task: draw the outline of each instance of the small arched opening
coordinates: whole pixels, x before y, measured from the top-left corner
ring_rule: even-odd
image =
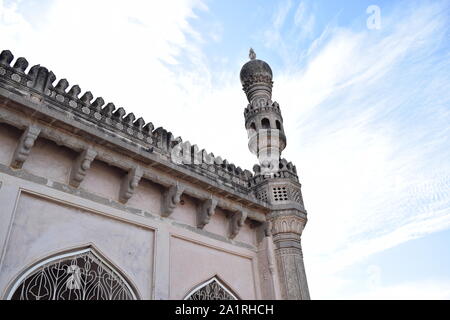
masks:
[[[281,122],[278,120],[276,120],[276,127],[278,130],[282,130],[281,127]]]
[[[261,125],[263,129],[270,129],[270,123],[269,119],[265,118],[263,118],[261,122]]]

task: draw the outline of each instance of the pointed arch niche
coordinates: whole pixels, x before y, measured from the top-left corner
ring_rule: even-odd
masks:
[[[186,296],[183,300],[239,300],[237,294],[233,293],[231,289],[227,288],[227,287],[216,275],[214,277],[202,283],[191,290]]]
[[[134,300],[138,299],[136,291],[130,283],[120,271],[115,268],[101,255],[92,246],[87,248],[70,251],[55,255],[40,261],[29,268],[18,278],[9,291],[7,299],[14,300]]]

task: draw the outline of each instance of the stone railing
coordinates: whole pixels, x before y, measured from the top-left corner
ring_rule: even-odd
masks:
[[[261,169],[260,165],[254,165],[253,169],[255,174],[249,179],[249,183],[250,187],[254,187],[267,180],[277,178],[284,178],[292,180],[298,182],[299,180],[297,175],[297,171],[295,165],[285,159],[281,159],[279,162],[279,170],[275,174],[271,175],[265,175],[261,174]]]

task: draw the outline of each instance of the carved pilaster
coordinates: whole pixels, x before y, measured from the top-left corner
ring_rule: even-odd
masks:
[[[308,300],[310,299],[303,259],[301,247],[297,248],[281,248],[275,249],[275,253],[278,267],[283,299],[296,300]]]
[[[241,211],[236,212],[231,216],[229,224],[229,237],[230,239],[234,239],[236,237],[244,223],[247,217],[247,212],[241,210]]]
[[[11,163],[11,167],[18,169],[22,168],[23,164],[28,157],[31,150],[34,145],[35,141],[40,133],[41,129],[37,126],[31,124],[25,131],[22,135],[16,148]]]
[[[95,158],[97,156],[97,152],[92,148],[88,148],[79,154],[72,167],[69,180],[69,184],[74,187],[78,188],[85,176],[88,170],[90,169],[91,163]]]
[[[262,239],[259,244],[258,253],[258,266],[260,274],[261,284],[261,291],[263,299],[268,300],[281,299],[280,286],[274,247],[273,241],[271,236],[266,234]]]
[[[212,216],[215,212],[215,209],[217,205],[217,200],[215,199],[210,199],[203,201],[200,205],[198,209],[197,216],[197,226],[199,229],[203,229],[206,224],[208,224]]]
[[[137,166],[137,167],[132,168],[128,173],[123,179],[119,195],[119,200],[121,203],[125,203],[131,198],[135,191],[143,175],[143,172],[141,168]]]
[[[175,208],[181,200],[181,196],[184,190],[181,186],[177,185],[173,185],[164,193],[163,197],[162,216],[165,217],[169,217],[172,213]]]
[[[285,215],[279,215],[271,218],[273,239],[275,246],[275,256],[276,256],[282,294],[282,299],[301,300],[310,299],[303,259],[301,244],[301,235],[306,223],[306,218],[293,212],[290,212]]]

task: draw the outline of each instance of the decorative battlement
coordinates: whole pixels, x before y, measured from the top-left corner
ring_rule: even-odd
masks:
[[[80,97],[82,90],[78,85],[73,85],[68,91],[69,83],[66,79],[59,80],[55,87],[53,84],[57,77],[46,68],[39,65],[32,66],[27,74],[25,73],[28,63],[26,59],[22,57],[18,58],[13,66],[10,65],[14,57],[9,50],[1,51],[0,58],[0,73],[2,79],[11,81],[13,85],[19,85],[29,90],[32,98],[48,102],[69,111],[86,120],[94,122],[98,125],[119,133],[136,142],[147,144],[152,144],[153,140],[153,123],[147,123],[141,118],[137,119],[133,113],[126,114],[126,111],[122,108],[118,108],[112,103],[105,104],[104,98],[98,97],[94,100],[93,94],[89,91],[86,92]]]
[[[279,162],[279,168],[278,172],[273,175],[266,175],[262,174],[261,166],[256,164],[253,168],[254,174],[249,181],[251,187],[257,186],[263,182],[272,179],[281,178],[290,179],[296,182],[299,181],[297,173],[296,166],[289,162],[285,159],[281,159]]]
[[[266,113],[273,112],[279,115],[282,120],[281,112],[279,104],[275,101],[276,102],[272,102],[271,100],[260,99],[258,100],[253,100],[252,103],[248,104],[244,111],[245,120],[251,119],[254,116],[261,113]]]
[[[181,232],[178,238],[197,245],[201,242],[208,248],[207,239],[212,239],[214,247],[222,250],[219,241],[225,242],[224,251],[253,260],[251,270],[256,262],[262,275],[260,289],[268,291],[267,298],[308,299],[309,295],[303,262],[301,236],[307,217],[296,167],[280,156],[287,143],[279,104],[272,101],[273,74],[269,64],[258,59],[251,48],[248,62],[241,68],[240,79],[249,103],[244,113],[249,149],[258,159],[259,163],[253,167],[253,172],[246,170],[173,134],[162,127],[157,127],[132,113],[86,91],[64,79],[58,80],[54,73],[39,64],[29,68],[28,60],[21,57],[15,60],[12,53],[7,50],[0,52],[0,117],[1,145],[7,154],[1,161],[0,170],[5,176],[6,189],[3,198],[12,198],[7,205],[13,215],[18,193],[23,189],[31,195],[23,207],[27,209],[37,203],[47,215],[44,219],[54,220],[53,214],[61,215],[61,209],[71,215],[85,210],[88,214],[82,219],[89,219],[94,213],[114,220],[114,233],[120,221],[139,227],[128,230],[140,238],[153,239],[143,232],[158,230],[158,250],[166,250],[172,235]],[[91,239],[92,228],[76,239]],[[163,276],[157,287],[167,289]],[[244,247],[250,250],[232,249],[231,245]],[[167,261],[163,261],[160,269],[166,270]],[[124,254],[129,258],[131,252],[125,250]],[[94,224],[101,220],[95,217]],[[45,202],[38,199],[40,194]]]
[[[29,63],[25,58],[21,57],[11,66],[14,56],[9,50],[3,50],[0,55],[0,72],[1,80],[6,81],[14,87],[19,87],[22,93],[29,92],[30,97],[36,101],[44,101],[54,106],[70,112],[81,118],[145,146],[150,150],[159,154],[168,160],[173,160],[173,154],[179,150],[183,161],[179,164],[215,179],[219,179],[244,191],[249,185],[248,181],[253,175],[250,171],[242,169],[234,164],[215,156],[203,149],[201,151],[197,145],[191,145],[189,141],[183,142],[180,136],[176,138],[172,133],[161,127],[154,129],[154,125],[150,122],[146,123],[142,117],[138,118],[132,113],[127,113],[123,107],[117,108],[112,102],[105,104],[105,100],[101,97],[95,98],[89,90],[82,94],[81,86],[73,85],[69,90],[69,82],[65,79],[60,79],[54,87],[53,83],[57,80],[54,73],[39,65],[34,66],[26,73]]]
[[[137,118],[133,113],[127,113],[123,107],[117,108],[112,102],[106,103],[102,96],[94,99],[94,95],[89,91],[82,93],[80,86],[76,85],[70,87],[67,79],[61,79],[54,85],[57,78],[54,73],[39,65],[35,65],[26,72],[29,65],[28,61],[22,57],[17,58],[13,65],[14,56],[9,50],[5,50],[0,53],[0,85],[6,89],[26,96],[34,102],[43,103],[57,109],[72,113],[74,121],[87,121],[102,129],[103,133],[108,133],[139,145],[149,152],[158,154],[164,159],[233,188],[242,193],[252,195],[252,187],[269,178],[262,175],[260,165],[255,165],[253,173],[234,164],[187,141],[183,141],[181,137],[175,137],[172,133],[161,127],[155,129],[153,123],[147,122],[141,117]],[[257,99],[247,106],[245,112],[247,116],[266,111],[275,111],[281,115],[278,103],[269,100],[265,106],[256,105]],[[271,178],[281,177],[288,178],[298,181],[294,165],[282,159],[279,173]]]

